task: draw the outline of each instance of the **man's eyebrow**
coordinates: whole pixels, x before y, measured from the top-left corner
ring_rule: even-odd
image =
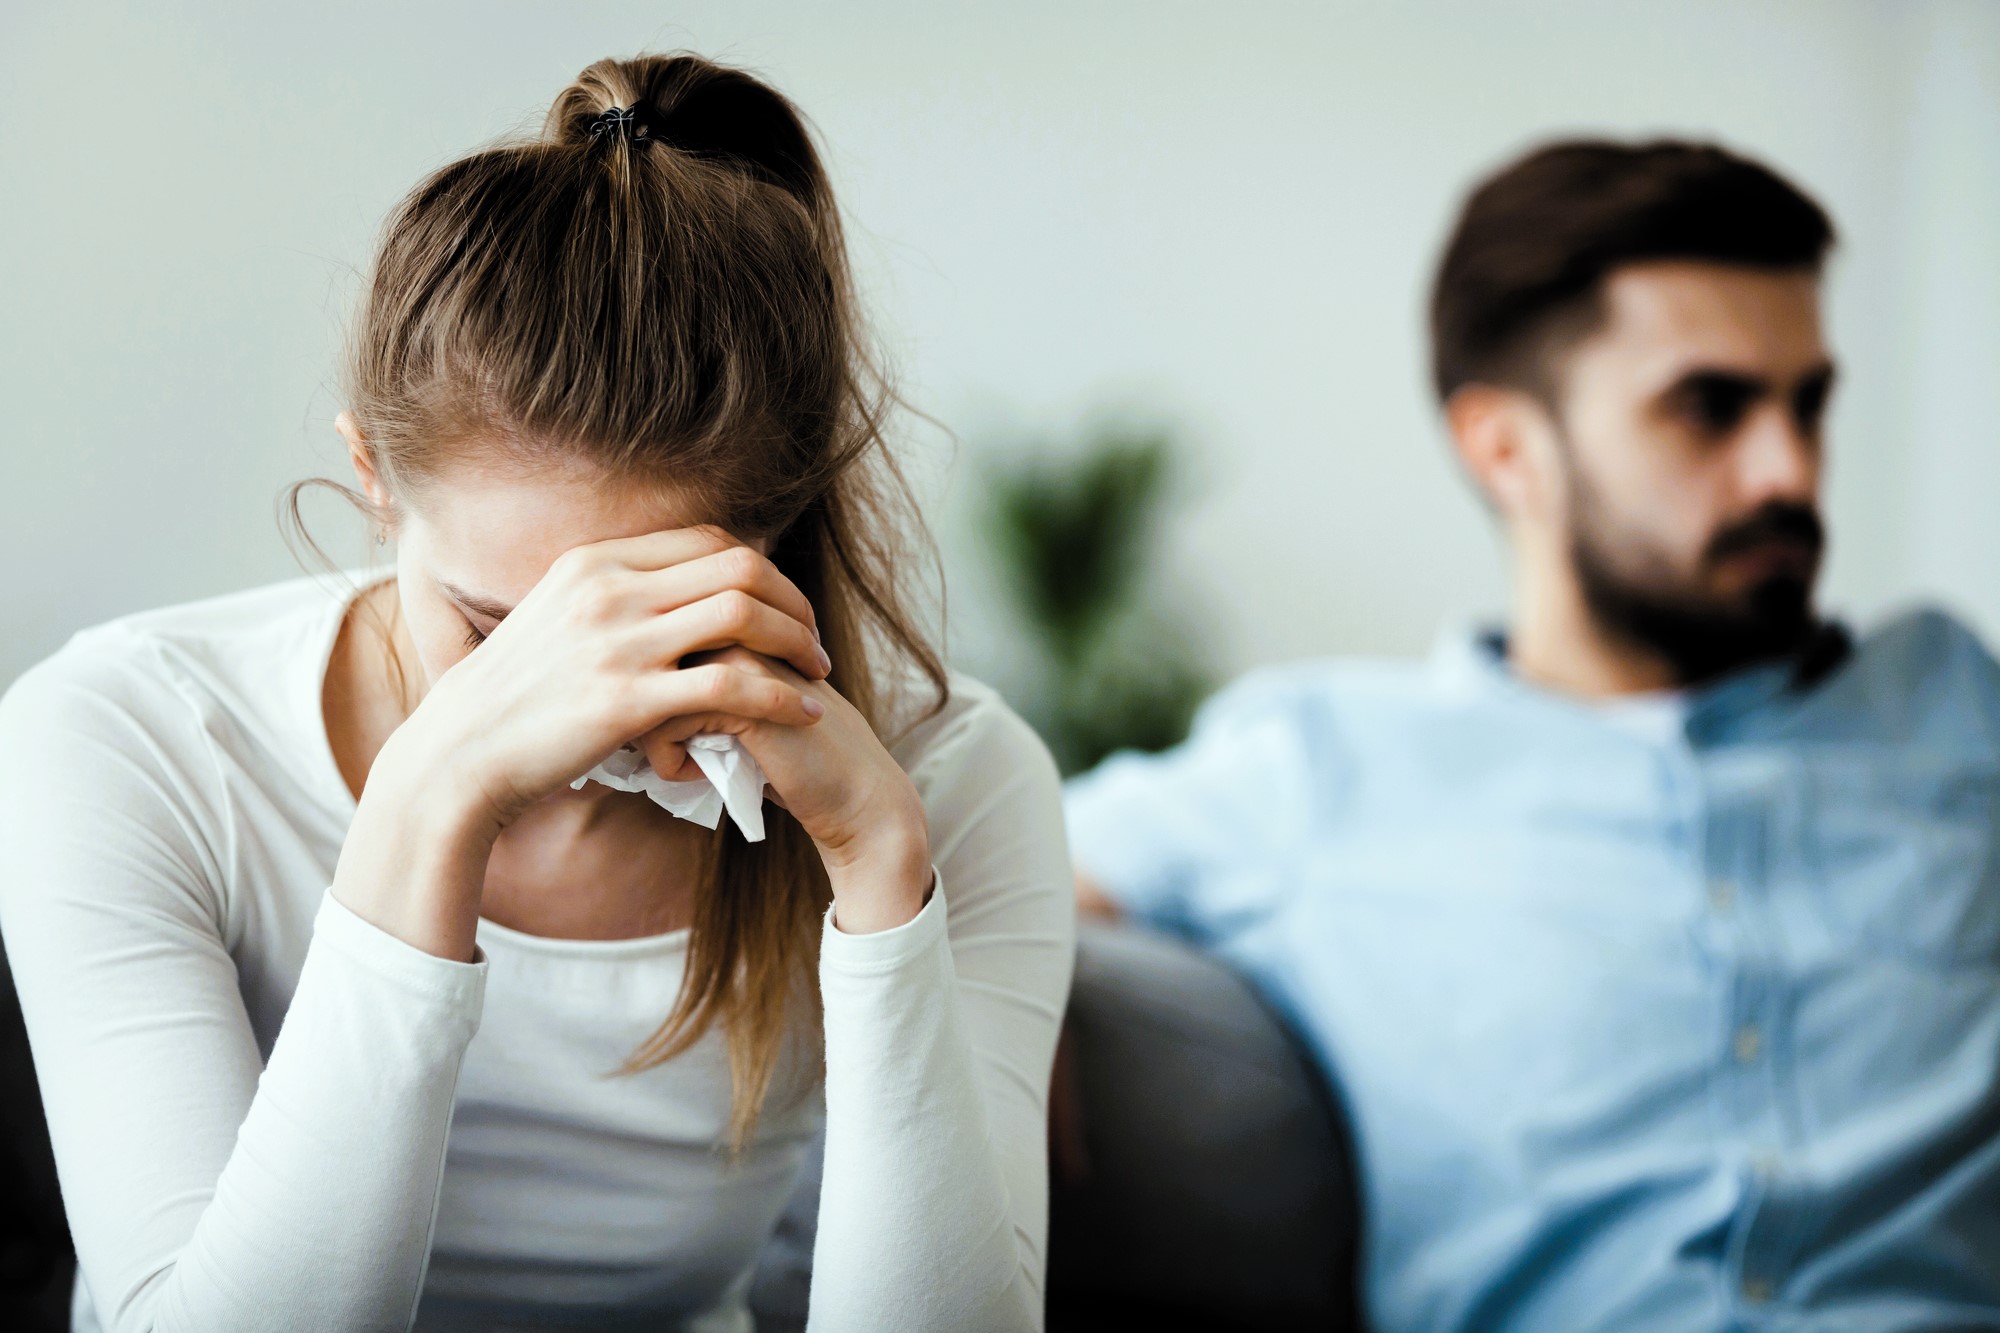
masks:
[[[437,580],[438,585],[445,594],[463,608],[498,621],[504,619],[513,608],[495,599],[487,598],[468,592],[445,580]]]
[[[1699,383],[1736,388],[1755,393],[1767,392],[1773,387],[1771,379],[1755,373],[1721,366],[1697,365],[1686,368],[1663,386],[1662,392],[1669,394],[1687,389]]]
[[[1696,364],[1687,367],[1664,385],[1660,392],[1664,395],[1686,390],[1698,383],[1727,386],[1756,394],[1770,393],[1779,386],[1773,379],[1755,372],[1724,365]],[[1829,359],[1817,363],[1804,371],[1795,379],[1798,386],[1822,382],[1830,384],[1837,376],[1837,365]]]

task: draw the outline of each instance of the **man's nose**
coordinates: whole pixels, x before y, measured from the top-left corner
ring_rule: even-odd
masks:
[[[1759,408],[1746,423],[1738,439],[1736,452],[1742,501],[1748,509],[1773,501],[1812,502],[1817,496],[1820,465],[1820,445],[1816,437],[1802,428],[1793,415],[1776,404],[1767,404]]]

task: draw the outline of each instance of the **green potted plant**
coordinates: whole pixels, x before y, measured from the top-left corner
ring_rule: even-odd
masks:
[[[1053,449],[1044,441],[987,454],[982,469],[983,526],[1026,651],[1001,688],[1043,737],[1065,775],[1086,770],[1117,749],[1163,749],[1184,737],[1193,711],[1214,682],[1183,596],[1169,599],[1154,556],[1177,476],[1177,450],[1167,430],[1115,422],[1088,432],[1075,448]]]

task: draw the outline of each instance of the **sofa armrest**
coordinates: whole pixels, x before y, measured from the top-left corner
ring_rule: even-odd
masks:
[[[1303,1049],[1250,984],[1229,967],[1173,938],[1139,928],[1086,924],[1082,928],[1067,1034],[1082,1120],[1084,1164],[1078,1180],[1055,1179],[1051,1207],[1049,1326],[1053,1333],[1115,1326],[1322,1330],[1360,1327],[1354,1274],[1361,1220],[1347,1134],[1338,1102]]]

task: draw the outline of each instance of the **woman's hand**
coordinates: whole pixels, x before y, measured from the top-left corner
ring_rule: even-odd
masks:
[[[825,680],[805,678],[788,665],[740,645],[701,654],[701,662],[764,679],[823,705],[819,723],[806,728],[775,718],[715,709],[674,718],[643,740],[656,771],[673,778],[699,775],[671,767],[682,742],[698,733],[735,735],[762,767],[773,794],[814,841],[827,868],[834,893],[836,925],[846,933],[868,933],[908,922],[922,907],[931,888],[932,872],[925,811],[914,786],[860,713]]]
[[[732,717],[808,734],[827,710],[807,689],[830,669],[805,598],[766,558],[716,529],[697,527],[586,545],[565,552],[480,646],[447,670],[376,756],[342,850],[332,892],[347,908],[404,941],[445,958],[471,958],[487,861],[500,830],[523,811],[669,719],[724,710]],[[681,665],[683,658],[734,644],[791,664],[784,676],[722,660]]]
[[[440,777],[449,773],[497,831],[533,803],[558,790],[667,718],[709,711],[810,730],[825,708],[803,688],[830,670],[807,600],[765,557],[714,528],[693,528],[580,546],[564,553],[479,647],[444,673],[393,739],[396,749]],[[735,644],[792,664],[784,679],[719,659],[682,665],[691,655]]]

